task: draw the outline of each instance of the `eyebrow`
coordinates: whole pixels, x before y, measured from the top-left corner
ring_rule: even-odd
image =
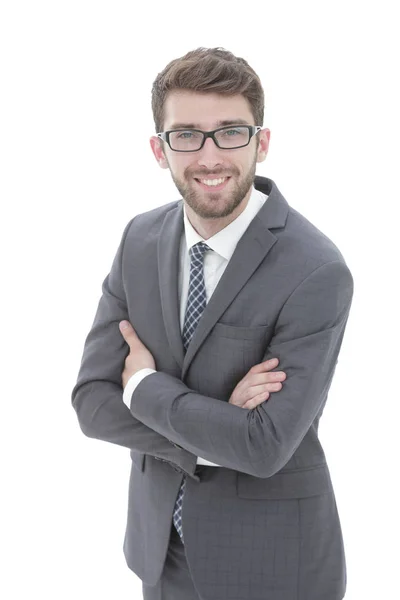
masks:
[[[215,125],[216,128],[225,126],[234,125],[248,125],[248,121],[243,119],[240,118],[236,119],[221,120],[217,121]],[[170,130],[184,128],[197,129],[201,129],[200,125],[193,123],[174,123],[170,128]]]

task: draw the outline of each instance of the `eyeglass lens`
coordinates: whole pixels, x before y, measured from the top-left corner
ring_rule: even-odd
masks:
[[[177,131],[171,132],[169,137],[171,148],[175,150],[185,151],[193,151],[200,148],[203,142],[204,134],[198,131],[190,130],[186,130],[184,131]],[[245,127],[235,127],[222,129],[216,132],[215,136],[220,147],[227,149],[245,145],[248,144],[250,133],[249,129]]]

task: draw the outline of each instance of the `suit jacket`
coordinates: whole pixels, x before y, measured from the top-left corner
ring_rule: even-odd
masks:
[[[131,465],[126,531],[123,548],[128,567],[146,584],[155,585],[161,575],[167,554],[174,505],[184,472],[187,477],[182,513],[186,558],[196,590],[206,600],[341,600],[346,590],[346,563],[340,522],[327,461],[318,436],[318,427],[337,363],[353,296],[353,278],[337,246],[295,209],[290,206],[271,179],[255,175],[254,187],[270,196],[240,239],[233,255],[203,313],[185,355],[180,332],[177,282],[180,238],[183,230],[183,200],[176,201],[135,216],[126,226],[110,271],[102,284],[102,294],[90,332],[86,339],[78,377],[71,399],[84,435],[130,448]],[[278,368],[288,374],[281,391],[272,393],[267,401],[250,411],[227,402],[235,386],[254,365],[275,356],[280,360]],[[155,359],[157,371],[142,379],[132,396],[130,409],[122,402],[121,376],[129,349],[117,326],[122,319],[128,319]],[[195,467],[198,454],[222,467]]]

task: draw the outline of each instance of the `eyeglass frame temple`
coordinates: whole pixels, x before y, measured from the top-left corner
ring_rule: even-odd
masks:
[[[248,143],[244,145],[233,148],[221,148],[218,144],[214,134],[218,131],[235,127],[235,125],[230,126],[226,126],[218,128],[215,130],[206,132],[198,129],[184,128],[180,129],[170,130],[169,131],[156,133],[156,136],[163,140],[167,142],[169,146],[172,151],[183,152],[196,152],[202,149],[208,137],[212,138],[216,146],[220,149],[235,149],[245,147],[250,144],[251,139],[263,128],[260,126],[238,125],[236,127],[245,127],[249,129],[250,135]],[[196,131],[202,133],[204,136],[203,141],[200,147],[196,150],[177,150],[172,148],[170,144],[169,138],[169,134],[176,131]]]

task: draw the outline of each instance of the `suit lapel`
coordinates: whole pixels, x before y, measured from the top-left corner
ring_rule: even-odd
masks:
[[[273,181],[256,175],[254,182],[256,188],[270,196],[252,221],[240,240],[214,292],[204,310],[185,355],[180,330],[178,291],[178,275],[180,242],[183,229],[183,201],[166,215],[160,235],[158,249],[159,275],[162,309],[167,334],[172,353],[182,369],[182,381],[194,357],[208,334],[229,305],[246,283],[278,239],[269,229],[284,227],[288,211],[288,205]]]
[[[180,312],[178,290],[178,283],[179,255],[181,236],[184,228],[183,221],[183,203],[179,202],[177,207],[168,212],[163,223],[158,243],[158,269],[162,311],[167,336],[172,353],[179,366],[182,367],[184,356],[184,349],[181,336],[180,323]]]

